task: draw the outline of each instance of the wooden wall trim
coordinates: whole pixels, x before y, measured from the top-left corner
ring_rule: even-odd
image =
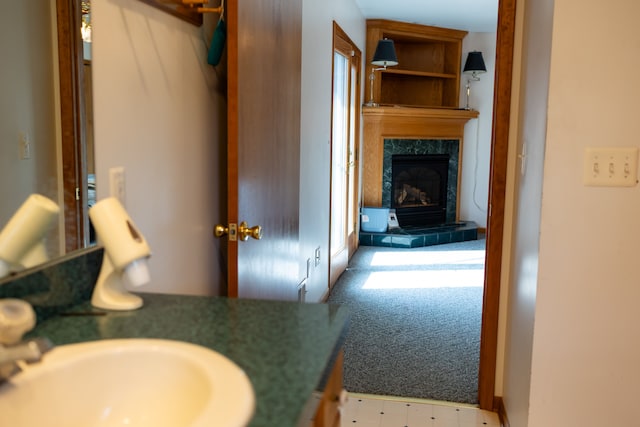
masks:
[[[83,92],[83,73],[82,42],[80,35],[80,9],[78,0],[57,0],[56,5],[60,93],[60,110],[62,149],[62,166],[65,234],[65,250],[68,252],[84,247],[85,239],[83,227],[84,221],[84,212],[86,188],[86,168],[85,153],[82,141],[84,137],[83,132],[84,107]],[[79,189],[77,200],[75,188]]]
[[[499,5],[496,51],[496,68],[494,92],[494,110],[490,172],[489,212],[486,242],[485,282],[482,318],[478,397],[480,409],[493,410],[495,390],[498,331],[498,320],[500,300],[501,271],[504,230],[504,220],[509,132],[515,24],[516,0],[500,0]]]
[[[501,426],[502,427],[510,427],[510,425],[507,414],[505,405],[502,397],[496,396],[494,399],[494,411],[498,414]]]
[[[227,182],[228,186],[227,193],[227,226],[231,223],[238,224],[238,147],[239,131],[238,114],[239,110],[238,101],[238,93],[239,89],[238,74],[239,37],[238,28],[238,1],[229,1],[226,8],[227,32],[227,65],[228,69],[227,90]],[[238,256],[238,242],[224,238],[224,243],[227,260],[227,283],[226,296],[234,298],[238,297],[238,266],[236,261]]]

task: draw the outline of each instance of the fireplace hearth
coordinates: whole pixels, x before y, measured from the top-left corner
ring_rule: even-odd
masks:
[[[392,156],[391,167],[392,180],[391,185],[391,208],[395,209],[396,215],[400,226],[424,226],[442,224],[446,222],[449,154],[404,154]]]
[[[414,248],[473,240],[478,239],[478,226],[473,222],[467,221],[452,224],[424,227],[418,227],[390,228],[385,233],[365,232],[361,231],[359,235],[360,245],[367,246],[371,246],[401,248]]]

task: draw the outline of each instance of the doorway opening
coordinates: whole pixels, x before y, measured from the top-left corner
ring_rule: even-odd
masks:
[[[486,255],[484,273],[484,286],[482,312],[480,350],[478,376],[478,401],[481,409],[498,410],[499,400],[495,398],[495,378],[497,369],[496,365],[498,345],[498,320],[500,297],[500,283],[502,271],[502,253],[505,217],[505,203],[511,95],[516,18],[516,8],[517,0],[498,0],[498,19],[496,45],[496,61],[494,79],[494,100],[489,179],[489,193],[486,238]]]

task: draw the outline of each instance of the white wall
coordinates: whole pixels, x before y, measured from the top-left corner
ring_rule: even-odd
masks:
[[[503,389],[501,394],[508,412],[511,425],[525,427],[528,422],[529,401],[531,380],[530,376],[538,275],[538,260],[544,153],[545,148],[547,105],[553,8],[553,0],[539,0],[522,5],[519,11],[519,23],[523,23],[522,51],[520,83],[513,86],[520,87],[518,111],[521,122],[513,125],[517,132],[517,139],[511,148],[512,155],[526,153],[526,157],[518,157],[515,166],[514,180],[515,194],[512,261],[510,265],[510,277],[508,289],[508,309]]]
[[[640,34],[637,30],[637,18],[640,14],[640,2],[627,0],[595,1],[564,0],[555,2],[546,152],[545,156],[538,286],[535,320],[529,426],[629,426],[638,424],[638,415],[628,409],[636,407],[640,380],[640,326],[638,262],[640,187],[626,188],[586,187],[582,181],[584,148],[598,146],[639,146],[640,121],[637,116],[640,87],[634,83],[633,70],[640,68],[638,53]]]
[[[189,294],[216,294],[223,288],[219,242],[212,237],[213,225],[225,217],[220,208],[221,193],[224,189],[220,161],[224,161],[222,151],[226,138],[224,90],[220,85],[214,69],[206,63],[207,47],[211,33],[204,34],[202,29],[149,6],[137,0],[107,0],[92,3],[95,137],[98,200],[108,196],[108,169],[122,165],[126,171],[126,209],[149,242],[153,253],[150,262],[152,282],[141,291]]]
[[[541,202],[535,202],[535,197],[524,197],[530,210],[540,210],[539,249],[535,254],[536,220],[534,213],[523,214],[522,191],[517,223],[509,313],[504,397],[511,424],[518,427],[637,425],[637,416],[631,408],[636,407],[640,352],[639,313],[636,306],[640,298],[637,276],[637,242],[640,236],[637,219],[640,208],[639,187],[625,188],[585,187],[582,181],[584,148],[598,146],[638,146],[636,136],[640,130],[635,102],[640,92],[628,79],[620,77],[618,70],[634,70],[640,63],[634,54],[640,42],[640,35],[635,29],[635,18],[640,12],[640,4],[623,0],[609,2],[566,0],[525,3],[532,27],[543,33],[530,32],[536,41],[525,45],[525,55],[530,59],[523,65],[524,81],[539,80],[531,89],[541,91],[539,62],[551,53],[546,124],[546,144],[542,166]],[[525,99],[520,106],[521,124],[531,124],[530,133],[523,127],[522,140],[538,144],[539,138],[530,136],[545,131],[544,119],[529,110],[531,100]],[[551,25],[553,19],[551,49],[539,49],[546,31],[539,28]],[[522,180],[529,179],[530,165],[539,161],[527,159],[528,170]],[[539,93],[529,93],[529,98],[541,97]],[[537,15],[545,20],[534,24]]]
[[[354,0],[333,0],[326,2],[319,2],[315,0],[303,0],[303,7],[301,144],[300,192],[300,237],[301,261],[306,268],[306,258],[314,258],[315,247],[321,247],[321,261],[319,266],[313,267],[307,285],[306,301],[314,302],[321,300],[328,290],[329,220],[331,101],[332,93],[332,44],[333,22],[335,20],[362,52],[364,62],[366,31],[366,23]],[[363,73],[363,85],[366,80]]]
[[[493,99],[496,45],[496,33],[470,33],[463,39],[461,67],[464,67],[468,52],[476,50],[482,52],[488,73],[479,74],[480,81],[472,81],[469,100],[470,107],[479,112],[479,118],[468,121],[465,126],[462,159],[462,167],[460,203],[460,219],[473,221],[483,228],[487,226],[487,213],[490,159],[491,155],[491,139],[493,119]],[[466,106],[466,91],[467,75],[461,74],[460,107]]]
[[[0,17],[0,50],[3,59],[0,68],[0,158],[0,193],[2,197],[0,204],[0,230],[31,193],[39,193],[61,203],[62,194],[58,187],[57,146],[58,138],[56,92],[58,77],[56,64],[57,58],[54,21],[55,10],[51,1],[39,2],[7,2]],[[49,254],[56,256],[60,251],[56,232],[48,236]],[[30,142],[30,158],[21,160],[20,140],[23,134]]]

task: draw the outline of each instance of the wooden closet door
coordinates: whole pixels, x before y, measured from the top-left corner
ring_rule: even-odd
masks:
[[[264,234],[261,240],[228,240],[228,296],[291,300],[297,299],[297,288],[302,279],[299,251],[299,188],[302,4],[300,0],[229,0],[227,5],[228,95],[228,222],[236,225],[245,220],[249,226],[261,225]]]

